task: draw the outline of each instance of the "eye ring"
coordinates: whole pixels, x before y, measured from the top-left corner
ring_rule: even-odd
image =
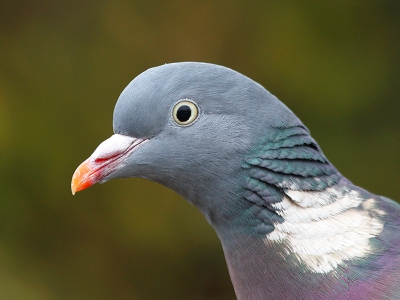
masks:
[[[192,124],[198,117],[199,115],[199,109],[196,103],[193,101],[189,99],[183,99],[175,104],[172,110],[172,116],[174,120],[178,125],[185,126]]]

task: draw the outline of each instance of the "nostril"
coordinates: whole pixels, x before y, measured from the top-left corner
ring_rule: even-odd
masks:
[[[118,153],[113,155],[107,156],[99,157],[95,159],[96,164],[97,163],[101,163],[107,161],[108,161],[113,158],[119,155],[121,153]]]

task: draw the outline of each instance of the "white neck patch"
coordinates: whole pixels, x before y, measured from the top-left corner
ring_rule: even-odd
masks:
[[[347,260],[361,258],[371,253],[370,239],[380,234],[383,229],[383,223],[369,212],[373,210],[376,215],[384,215],[383,211],[374,209],[375,199],[362,200],[357,191],[351,190],[342,190],[332,187],[321,192],[311,191],[286,191],[283,201],[272,205],[278,214],[284,218],[285,222],[274,224],[275,230],[265,236],[264,244],[277,243],[284,244],[284,255],[294,254],[300,262],[305,264],[311,272],[320,273],[328,273]],[[352,209],[361,205],[360,209]]]

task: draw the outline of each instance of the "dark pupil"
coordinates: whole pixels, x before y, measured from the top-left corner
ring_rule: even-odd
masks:
[[[191,108],[186,105],[182,105],[182,106],[178,108],[176,118],[181,122],[185,122],[190,119],[191,113]]]

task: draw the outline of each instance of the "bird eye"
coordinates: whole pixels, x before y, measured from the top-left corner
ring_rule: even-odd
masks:
[[[176,123],[180,125],[188,125],[195,121],[197,119],[198,115],[198,110],[199,112],[197,105],[193,102],[189,100],[183,100],[177,103],[176,103],[172,111],[173,118]]]

